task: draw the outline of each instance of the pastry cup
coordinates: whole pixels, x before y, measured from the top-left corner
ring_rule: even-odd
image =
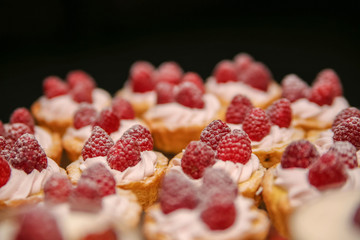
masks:
[[[44,127],[42,127],[44,130],[48,132],[51,136],[52,143],[50,147],[45,149],[44,150],[47,156],[52,159],[59,165],[62,157],[62,151],[63,151],[60,134],[56,132],[52,132],[48,129]]]
[[[62,140],[62,144],[68,158],[71,162],[73,162],[77,160],[81,155],[82,150],[84,145],[84,140],[77,137],[70,137],[68,138],[63,138]]]
[[[330,122],[321,121],[313,118],[303,119],[296,117],[294,117],[292,123],[293,126],[295,127],[304,129],[304,131],[309,132],[307,131],[314,130],[325,130],[331,128],[332,124],[331,120]]]

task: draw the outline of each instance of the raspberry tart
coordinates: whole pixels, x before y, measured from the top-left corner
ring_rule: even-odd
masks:
[[[46,127],[53,131],[58,132],[62,135],[68,127],[72,126],[73,122],[73,116],[80,104],[84,102],[92,104],[98,111],[110,105],[111,101],[111,95],[106,91],[96,87],[96,83],[92,77],[83,71],[79,70],[69,71],[66,77],[66,82],[56,76],[50,76],[44,79],[43,84],[43,89],[44,95],[32,104],[31,111],[39,125]]]

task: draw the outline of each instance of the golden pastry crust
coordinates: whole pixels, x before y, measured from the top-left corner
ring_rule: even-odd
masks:
[[[68,158],[71,162],[73,162],[80,158],[81,154],[84,144],[84,140],[76,137],[63,137],[62,140],[62,144]]]
[[[311,130],[307,132],[306,135],[306,139],[311,142],[314,143],[320,136],[320,134],[325,130]]]
[[[43,191],[40,192],[23,199],[9,200],[4,201],[0,201],[0,210],[6,210],[19,207],[33,204],[43,201],[44,197]]]
[[[45,127],[41,127],[50,134],[52,139],[52,143],[51,147],[45,150],[46,155],[50,158],[54,160],[59,166],[60,164],[60,163],[62,155],[62,149],[63,151],[60,134],[56,132],[52,132],[48,129]]]
[[[304,119],[299,118],[295,116],[293,117],[292,126],[304,129],[304,131],[309,132],[307,131],[314,130],[325,130],[331,128],[332,124],[332,121],[328,122],[320,121],[316,119],[312,118]]]

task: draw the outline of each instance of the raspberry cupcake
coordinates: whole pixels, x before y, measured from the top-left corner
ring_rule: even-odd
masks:
[[[145,125],[145,123],[139,119],[135,117],[134,111],[130,103],[120,97],[116,97],[112,102],[110,109],[104,109],[99,114],[91,104],[82,104],[74,115],[74,125],[68,128],[62,138],[62,144],[70,161],[74,161],[79,159],[83,147],[87,139],[90,137],[93,126],[101,126],[109,134],[112,139],[116,142],[127,129],[137,124]]]
[[[101,163],[108,169],[115,178],[117,187],[123,189],[130,190],[136,195],[141,206],[145,209],[157,200],[158,187],[167,167],[168,159],[161,153],[153,151],[153,142],[149,130],[140,125],[135,125],[126,131],[118,141],[114,145],[114,142],[104,129],[98,126],[94,127],[91,135],[84,145],[80,159],[72,163],[67,167],[67,171],[72,182],[76,184],[81,176],[81,173],[94,164]]]
[[[294,120],[292,124],[296,127],[300,127],[307,131],[312,130],[321,130],[330,128],[337,114],[342,110],[350,106],[347,101],[343,96],[341,81],[337,74],[331,69],[324,69],[318,74],[311,87],[308,86],[304,81],[294,74],[287,75],[282,81],[283,97],[289,99],[291,102],[291,106]]]
[[[199,184],[194,184],[178,172],[172,172],[165,176],[162,185],[160,198],[160,202],[152,206],[146,211],[143,229],[145,237],[150,240],[157,239],[234,239],[266,239],[270,224],[265,212],[256,208],[252,200],[238,195],[236,184],[232,182],[224,172],[220,170],[210,169],[205,171],[203,180]]]
[[[304,140],[300,140],[292,143],[286,148],[280,163],[270,168],[265,174],[262,185],[263,187],[263,199],[273,224],[279,233],[285,237],[289,237],[289,220],[294,211],[300,207],[320,197],[332,192],[341,191],[347,191],[359,189],[360,185],[360,168],[357,167],[356,155],[351,156],[342,154],[335,149],[320,155],[314,146],[308,141]]]
[[[278,83],[273,80],[270,70],[262,63],[255,61],[249,54],[241,53],[236,55],[233,60],[224,60],[218,63],[214,68],[213,75],[208,78],[206,82],[206,88],[207,92],[214,94],[219,98],[224,108],[226,108],[230,103],[234,96],[241,94],[249,98],[255,107],[265,108],[281,96],[281,89]]]
[[[63,134],[68,127],[72,126],[73,122],[73,116],[81,103],[86,102],[92,104],[98,111],[110,105],[111,101],[111,97],[109,93],[102,89],[96,88],[96,84],[92,77],[86,73],[80,70],[68,72],[66,82],[62,81],[59,77],[54,76],[50,76],[44,79],[43,84],[43,89],[44,95],[32,104],[31,111],[39,125],[44,126],[53,131]]]

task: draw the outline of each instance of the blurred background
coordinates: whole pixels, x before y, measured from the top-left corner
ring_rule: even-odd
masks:
[[[287,74],[296,73],[307,82],[311,83],[319,71],[325,68],[333,68],[341,78],[345,92],[345,96],[353,106],[360,107],[359,89],[360,51],[360,40],[359,1],[352,1],[346,5],[341,3],[331,4],[327,1],[313,1],[309,5],[302,1],[287,3],[264,3],[257,1],[222,1],[218,0],[196,1],[156,1],[136,0],[126,1],[106,0],[102,1],[88,0],[52,0],[17,1],[4,0],[0,2],[0,88],[1,120],[7,122],[12,111],[17,107],[23,106],[28,107],[42,94],[42,80],[49,75],[64,77],[69,70],[82,69],[88,72],[96,79],[98,86],[107,90],[112,94],[121,88],[128,75],[129,66],[136,60],[148,60],[156,66],[164,61],[171,60],[178,61],[185,71],[196,71],[205,79],[210,75],[216,63],[224,59],[230,59],[239,52],[246,52],[267,65],[278,82]]]

